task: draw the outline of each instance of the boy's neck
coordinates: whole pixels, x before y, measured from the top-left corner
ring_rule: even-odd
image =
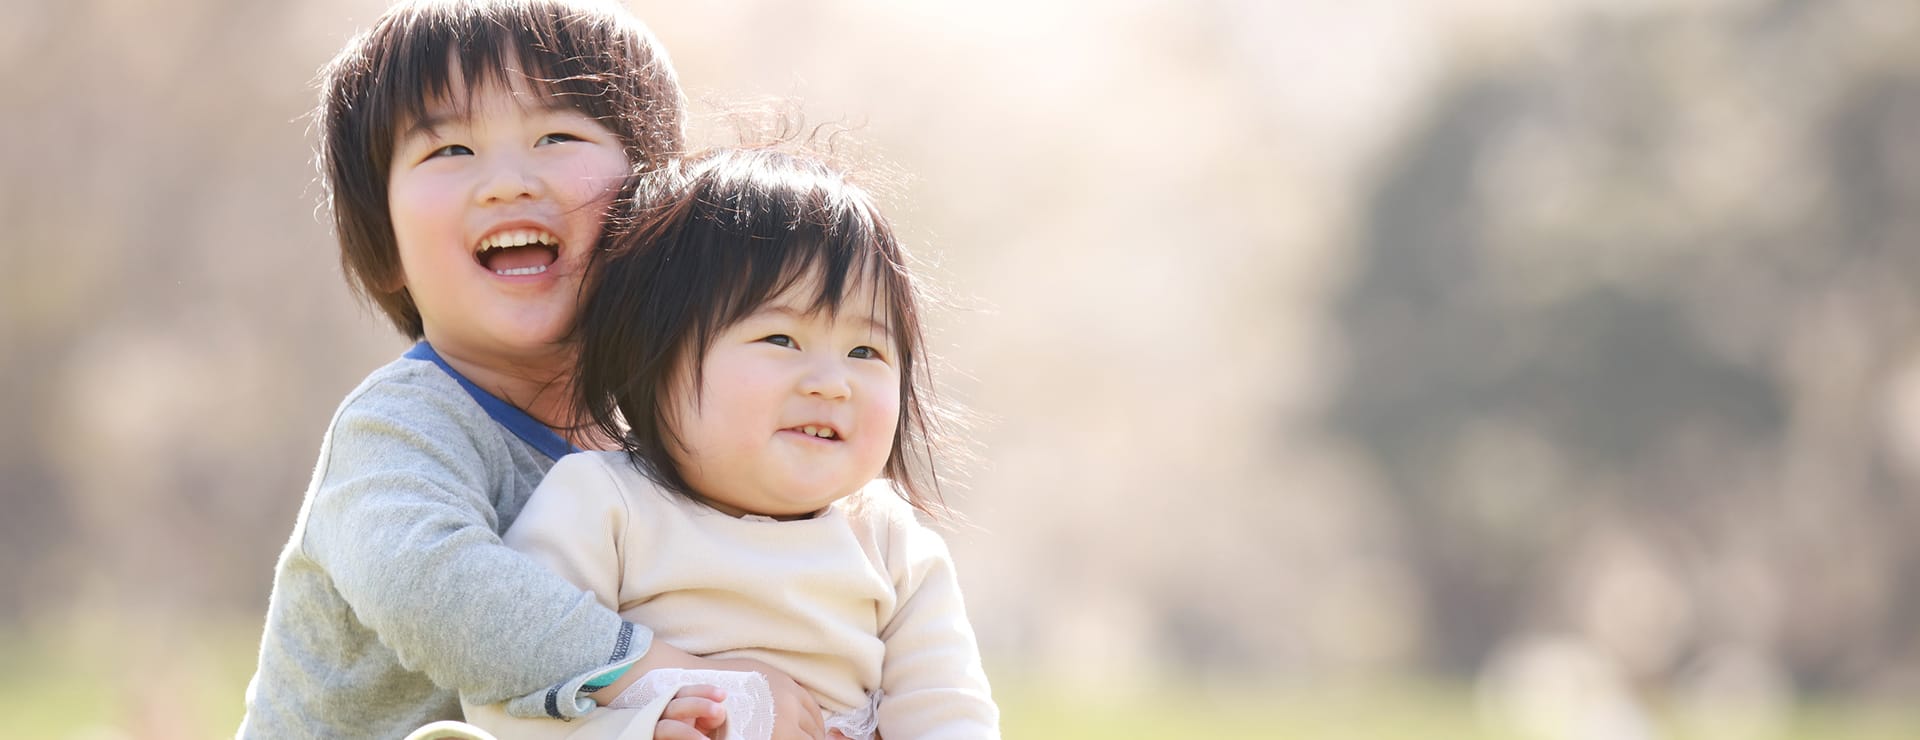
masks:
[[[450,352],[436,345],[435,350],[447,364],[470,382],[503,401],[514,406],[582,448],[591,449],[596,447],[575,438],[574,428],[578,426],[571,402],[571,353],[556,351],[553,356],[531,361],[504,361],[482,362],[455,352]]]

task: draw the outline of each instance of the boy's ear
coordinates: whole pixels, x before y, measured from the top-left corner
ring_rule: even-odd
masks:
[[[402,285],[391,291],[386,294],[390,299],[397,299],[397,304],[406,313],[412,314],[413,316],[418,317],[418,307],[406,287]]]
[[[404,292],[407,288],[407,279],[403,268],[396,268],[379,287],[382,292],[390,295]]]

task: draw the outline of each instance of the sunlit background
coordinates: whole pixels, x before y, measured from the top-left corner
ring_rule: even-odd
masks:
[[[979,415],[963,487],[948,490],[971,524],[950,534],[1011,737],[1433,737],[1598,740],[1920,737],[1920,4],[1901,0],[955,1],[637,2],[676,60],[708,144],[728,139],[718,110],[767,97],[795,100],[811,122],[847,124],[887,169],[886,207],[953,305],[934,318],[944,389]],[[0,27],[0,216],[13,235],[0,248],[0,737],[193,738],[232,734],[270,583],[329,415],[344,393],[406,344],[348,296],[318,197],[307,118],[315,70],[385,5],[377,0],[9,0]]]

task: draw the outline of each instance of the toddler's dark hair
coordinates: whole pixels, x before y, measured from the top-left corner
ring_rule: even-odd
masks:
[[[904,251],[867,192],[818,159],[767,147],[716,150],[676,163],[638,181],[634,222],[608,244],[599,279],[582,311],[578,334],[581,345],[576,386],[584,413],[607,437],[617,439],[638,468],[661,486],[698,499],[673,464],[669,446],[678,444],[666,417],[671,383],[683,358],[692,362],[691,387],[699,392],[703,355],[718,334],[794,286],[817,285],[816,294],[802,297],[810,310],[837,313],[857,286],[870,285],[894,337],[900,379],[898,428],[883,474],[916,509],[937,517],[946,514],[932,457],[937,425],[921,321],[922,297],[908,269]]]

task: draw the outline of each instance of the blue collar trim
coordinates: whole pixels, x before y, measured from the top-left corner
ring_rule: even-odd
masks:
[[[494,421],[537,450],[554,460],[580,450],[551,429],[521,410],[482,389],[445,362],[427,341],[420,341],[404,354],[405,358],[431,361],[459,383],[464,390],[479,404]]]

